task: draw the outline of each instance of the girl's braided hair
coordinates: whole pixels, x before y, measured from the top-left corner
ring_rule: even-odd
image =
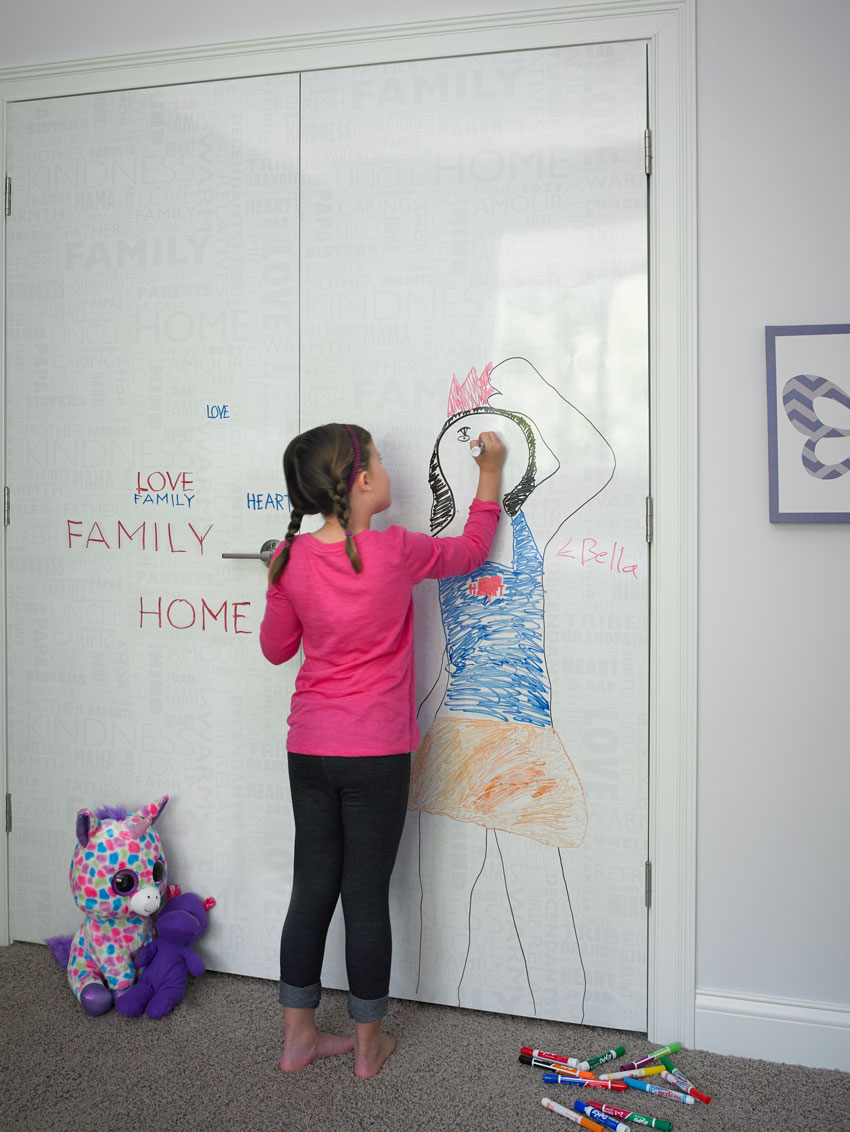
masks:
[[[346,533],[345,550],[354,570],[359,573],[363,568],[350,530],[350,490],[358,473],[367,467],[373,440],[367,430],[355,425],[333,424],[316,427],[297,436],[287,446],[283,458],[283,467],[291,509],[290,522],[284,540],[282,551],[273,558],[269,571],[269,583],[274,584],[288,564],[292,542],[299,532],[304,515],[335,515]]]

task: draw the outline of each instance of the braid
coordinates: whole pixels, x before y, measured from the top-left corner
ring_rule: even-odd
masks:
[[[362,565],[349,527],[351,510],[349,490],[347,483],[341,479],[337,482],[332,499],[335,510],[336,516],[346,535],[345,544],[346,553],[356,573],[362,572]]]
[[[283,572],[289,560],[291,546],[295,536],[299,533],[304,514],[299,508],[293,508],[288,529],[286,533],[281,553],[273,558],[269,570],[269,584],[273,585]]]

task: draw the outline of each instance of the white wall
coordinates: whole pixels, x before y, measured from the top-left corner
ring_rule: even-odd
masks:
[[[698,800],[697,1045],[772,1059],[850,1068],[850,966],[847,962],[849,846],[844,810],[850,791],[846,711],[847,591],[850,533],[847,527],[773,526],[768,523],[764,324],[850,322],[848,294],[850,150],[848,143],[850,7],[845,0],[697,0],[700,407],[699,788]],[[170,0],[149,0],[138,23],[127,22],[126,9],[104,0],[69,7],[64,0],[32,0],[4,18],[0,67],[358,26],[535,9],[541,5],[514,0],[419,0],[402,7],[387,0],[362,0],[353,11],[343,0],[324,0],[282,11],[278,0],[207,0],[176,5]]]
[[[794,1027],[810,1025],[811,1003],[839,1005],[844,1011],[821,1010],[820,1024],[845,1024],[822,1041],[848,1049],[850,1006],[847,801],[850,791],[847,641],[850,528],[768,523],[764,325],[850,322],[848,188],[850,169],[848,138],[850,7],[845,0],[699,0],[697,7],[700,402],[700,521],[697,987],[722,993],[698,997],[697,1042],[711,1045],[719,1027],[740,1048],[757,1023],[734,1015],[763,998],[761,1013],[783,1022],[789,1043],[767,1048],[762,1056],[795,1062]]]
[[[532,10],[558,5],[524,0],[401,0],[359,0],[355,5],[342,0],[312,0],[307,4],[290,0],[178,0],[148,0],[138,7],[109,0],[83,0],[75,5],[59,0],[20,0],[3,12],[0,42],[0,67],[213,44],[344,29],[438,20],[468,16]]]

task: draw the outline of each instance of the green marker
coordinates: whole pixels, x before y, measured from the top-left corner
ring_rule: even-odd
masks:
[[[579,1067],[581,1070],[588,1071],[597,1066],[608,1062],[625,1054],[625,1047],[617,1047],[598,1056],[590,1058],[580,1063]]]
[[[653,1118],[634,1113],[627,1113],[624,1117],[625,1121],[657,1129],[661,1132],[672,1132],[673,1127],[672,1122],[662,1118]]]

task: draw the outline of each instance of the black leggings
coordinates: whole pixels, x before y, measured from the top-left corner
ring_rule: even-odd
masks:
[[[349,990],[349,1012],[356,1022],[372,1022],[386,1014],[392,950],[389,898],[390,881],[405,821],[410,779],[410,753],[369,757],[328,757],[288,753],[288,765],[295,824],[294,876],[290,903],[281,936],[280,961],[280,1001],[284,1006],[316,1007],[321,993],[320,978],[328,929],[340,894],[345,922],[345,951]]]

